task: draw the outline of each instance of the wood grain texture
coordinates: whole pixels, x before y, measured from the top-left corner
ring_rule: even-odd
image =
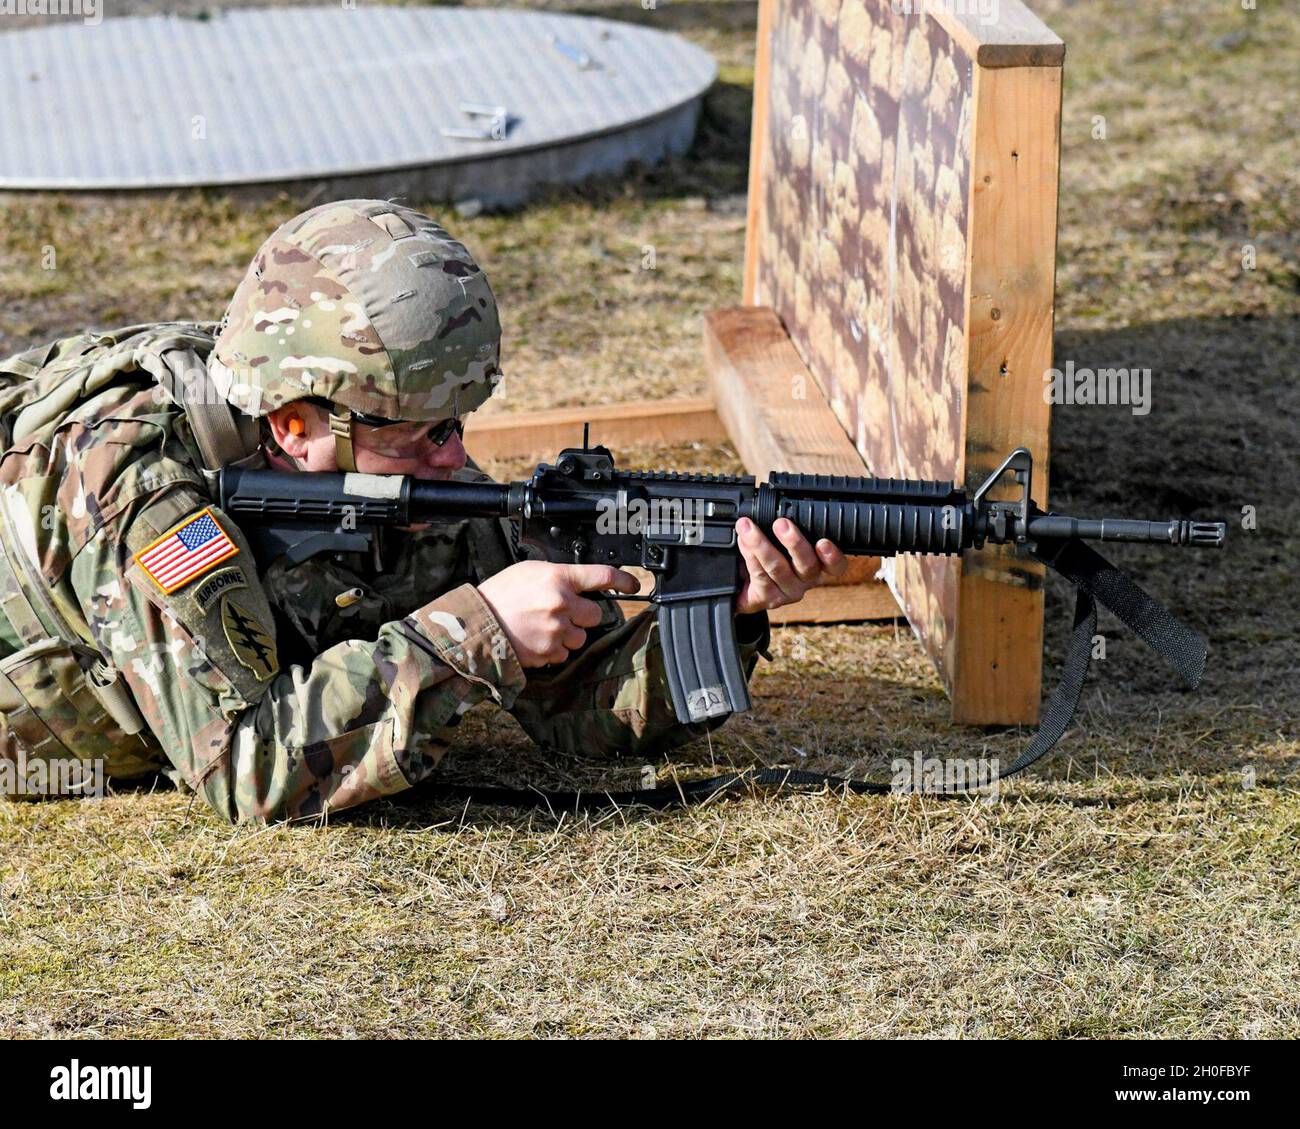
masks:
[[[705,315],[705,360],[713,388],[715,406],[748,472],[763,480],[775,470],[851,475],[867,474],[861,455],[843,431],[774,312],[763,307],[743,307],[711,311]],[[803,604],[777,610],[785,615],[773,622],[820,622],[847,621],[897,616],[897,603],[876,576],[881,563],[878,557],[853,558],[848,575],[827,586],[840,594],[834,597],[810,593]]]
[[[1065,54],[1065,43],[1019,0],[984,0],[984,14],[948,12],[940,5],[934,8],[933,16],[979,65],[988,69],[1023,67],[1062,66]],[[919,2],[912,5],[919,13],[925,6]],[[967,5],[979,9],[979,3]]]
[[[865,474],[863,459],[832,414],[817,384],[773,311],[763,307],[737,307],[706,312],[704,320],[705,363],[713,388],[715,410],[728,431],[748,471],[763,479],[774,470],[796,470],[801,472]]]
[[[768,620],[774,625],[851,623],[895,619],[903,615],[889,587],[875,578],[874,570],[870,575],[849,583],[831,584],[810,590],[800,602],[770,611]],[[877,560],[864,558],[874,564]]]
[[[669,444],[701,440],[715,442],[728,438],[709,398],[691,398],[678,400],[629,402],[620,404],[511,413],[473,414],[467,419],[465,441],[475,460],[520,457],[550,459],[565,447],[581,445],[584,423],[590,423],[590,441],[608,446],[616,452],[621,445],[658,443]]]
[[[1052,365],[1061,91],[1060,68],[979,68],[975,76],[978,93],[973,166],[967,409],[963,474],[968,484],[983,480],[1015,446],[1027,446],[1035,458],[1034,500],[1045,509],[1050,469],[1050,408],[1043,395],[1043,375]],[[961,647],[952,650],[955,719],[986,723],[1036,720],[1040,696],[1043,611],[1043,567],[1003,549],[964,559],[961,566],[956,637],[985,640],[979,648]]]

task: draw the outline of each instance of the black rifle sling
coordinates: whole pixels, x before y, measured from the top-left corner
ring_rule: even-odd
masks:
[[[1046,550],[1040,548],[1032,555],[1070,580],[1077,588],[1073,627],[1062,674],[1047,703],[1039,727],[1022,754],[1008,768],[984,783],[989,784],[1019,773],[1051,750],[1063,735],[1075,713],[1092,657],[1099,601],[1142,639],[1194,689],[1204,669],[1207,641],[1179,621],[1124,573],[1079,539],[1068,539]],[[438,793],[478,803],[523,807],[547,806],[555,810],[584,810],[635,805],[658,808],[702,802],[718,794],[746,788],[840,789],[859,794],[888,794],[895,790],[890,784],[793,769],[772,767],[748,769],[709,778],[646,789],[572,792],[444,784],[437,787]],[[925,792],[931,795],[960,795],[964,792]]]
[[[1196,688],[1203,673],[1208,644],[1204,637],[1190,629],[1135,584],[1128,574],[1113,565],[1082,540],[1070,538],[1048,549],[1040,548],[1034,556],[1060,573],[1081,589],[1090,593],[1130,628],[1168,664],[1181,675],[1190,688]]]

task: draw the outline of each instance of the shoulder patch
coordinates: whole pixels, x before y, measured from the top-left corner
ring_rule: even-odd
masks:
[[[217,598],[224,593],[248,587],[248,582],[242,568],[236,564],[219,570],[208,577],[194,590],[193,596],[201,611],[206,612],[210,611]]]
[[[238,661],[254,673],[259,681],[267,680],[279,671],[275,642],[272,635],[245,606],[228,594],[222,597],[221,620],[226,637]]]
[[[164,594],[172,594],[238,553],[239,549],[222,528],[208,508],[182,521],[145,548],[134,554],[134,558],[145,573]]]

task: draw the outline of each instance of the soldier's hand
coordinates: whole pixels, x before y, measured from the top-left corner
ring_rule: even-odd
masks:
[[[810,588],[820,585],[828,578],[842,576],[848,568],[848,560],[841,550],[828,539],[821,539],[813,547],[792,522],[782,517],[774,524],[773,531],[789,553],[789,559],[771,542],[749,518],[743,518],[737,523],[738,543],[746,571],[746,580],[737,600],[737,612],[744,613],[768,610],[798,602]]]
[[[610,589],[630,595],[639,591],[639,581],[631,573],[606,565],[561,564],[538,561],[527,561],[514,564],[482,582],[478,588],[507,634],[522,667],[533,668],[563,662],[586,642],[586,629],[596,626],[602,618],[601,606],[581,593]]]

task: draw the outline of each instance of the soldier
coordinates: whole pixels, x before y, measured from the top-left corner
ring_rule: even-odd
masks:
[[[682,726],[671,709],[653,615],[626,620],[604,591],[635,592],[637,579],[618,569],[523,560],[502,523],[483,519],[408,530],[389,541],[381,563],[339,555],[257,571],[245,535],[213,502],[214,471],[226,463],[308,471],[338,470],[482,480],[462,445],[463,417],[490,396],[498,378],[500,323],[489,283],[465,247],[422,213],[390,203],[361,200],[322,205],[286,223],[260,248],[219,327],[167,323],[63,339],[0,366],[0,667],[0,755],[102,759],[111,778],[128,779],[159,771],[200,794],[228,820],[270,821],[321,815],[410,787],[432,774],[465,711],[487,699],[509,710],[535,740],[548,746],[651,756],[703,733],[716,722]],[[788,523],[777,529],[794,566],[750,523],[743,521],[739,540],[749,577],[738,599],[738,632],[747,676],[768,636],[766,610],[795,600],[847,562],[829,541],[812,546]]]

